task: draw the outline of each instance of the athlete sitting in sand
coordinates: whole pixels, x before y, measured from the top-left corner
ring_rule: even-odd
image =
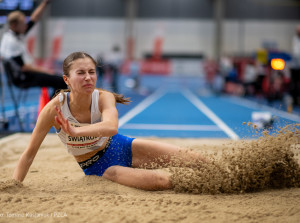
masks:
[[[71,54],[64,60],[63,67],[63,78],[69,89],[61,92],[48,103],[41,112],[39,116],[31,137],[29,144],[19,160],[13,176],[16,181],[23,181],[42,142],[52,126],[54,126],[60,139],[65,145],[69,153],[73,155],[86,175],[98,175],[110,180],[127,186],[148,190],[156,190],[169,189],[173,187],[170,177],[170,173],[161,169],[142,169],[143,166],[152,162],[170,163],[173,156],[179,156],[185,161],[193,160],[199,162],[205,162],[205,159],[199,154],[171,145],[148,140],[137,139],[131,138],[118,134],[118,114],[115,103],[117,102],[125,104],[130,101],[120,95],[115,94],[99,89],[95,89],[97,79],[96,70],[97,65],[94,59],[84,52],[76,52]],[[156,159],[162,157],[164,159]]]

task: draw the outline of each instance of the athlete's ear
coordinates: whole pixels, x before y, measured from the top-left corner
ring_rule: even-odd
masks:
[[[66,84],[69,85],[68,78],[66,75],[63,75],[63,78]]]

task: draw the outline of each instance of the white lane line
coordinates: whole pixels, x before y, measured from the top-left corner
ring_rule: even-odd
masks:
[[[22,134],[20,133],[15,133],[15,134],[4,137],[0,139],[0,145],[2,145],[6,143],[8,143],[12,141],[14,141],[22,136]]]
[[[186,89],[182,91],[183,95],[193,104],[203,113],[210,119],[221,129],[232,139],[236,140],[239,139],[239,136],[230,128],[216,115],[198,98],[190,91],[187,89]]]
[[[266,105],[262,105],[258,103],[254,102],[251,101],[247,99],[234,97],[232,97],[234,96],[225,98],[236,104],[253,109],[256,109],[269,111],[273,113],[274,115],[287,119],[292,120],[290,121],[300,122],[300,116],[295,114],[291,114],[284,111],[279,110]]]
[[[20,116],[24,117],[27,113],[31,113],[36,112],[37,114],[38,109],[38,105],[34,106],[35,105],[29,106],[27,108],[26,104],[25,106],[20,106],[19,109]],[[13,117],[15,116],[15,112],[14,108],[10,109],[5,111],[5,116],[6,118]]]
[[[151,95],[146,98],[140,103],[135,107],[132,109],[119,119],[119,128],[123,126],[126,123],[144,110],[149,106],[152,104],[165,94],[165,91],[159,89],[156,91]]]
[[[126,124],[122,126],[122,129],[130,129],[149,130],[175,130],[180,131],[178,130],[191,131],[221,131],[221,130],[218,126],[212,125],[187,125],[159,124],[145,124],[129,123],[131,124]]]

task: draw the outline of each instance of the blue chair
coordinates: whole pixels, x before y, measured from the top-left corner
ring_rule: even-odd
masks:
[[[25,80],[25,76],[21,70],[21,68],[14,60],[10,59],[2,59],[2,63],[4,70],[5,75],[6,73],[7,84],[11,97],[13,101],[15,112],[20,128],[21,132],[25,131],[24,130],[23,123],[20,116],[19,109],[19,105],[22,100],[22,96],[24,102],[26,99],[27,94],[27,90],[31,87],[30,82],[26,82]],[[13,87],[14,86],[19,89],[19,94],[17,98],[16,96]]]

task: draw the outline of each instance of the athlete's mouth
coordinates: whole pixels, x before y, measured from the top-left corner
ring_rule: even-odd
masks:
[[[83,87],[93,87],[93,85],[91,84],[87,84],[83,85]]]

